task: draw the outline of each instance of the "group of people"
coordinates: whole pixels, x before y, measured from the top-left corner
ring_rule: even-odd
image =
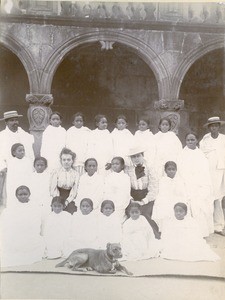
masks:
[[[81,112],[74,114],[72,125],[67,131],[61,126],[62,116],[57,111],[51,114],[49,124],[43,134],[40,156],[35,157],[32,148],[33,136],[19,128],[19,115],[16,111],[4,112],[6,129],[0,132],[0,166],[1,174],[6,174],[5,184],[6,188],[6,206],[1,215],[1,266],[11,266],[34,263],[44,258],[51,259],[68,256],[74,249],[85,248],[105,249],[108,242],[121,242],[124,260],[135,260],[146,259],[160,256],[164,258],[191,261],[198,261],[202,260],[215,261],[219,258],[210,248],[204,239],[214,232],[225,236],[222,200],[225,195],[225,136],[219,132],[220,126],[225,124],[219,117],[210,117],[205,125],[209,131],[198,144],[197,134],[190,131],[185,137],[186,145],[184,149],[178,137],[171,129],[171,120],[163,117],[159,123],[159,132],[153,135],[149,128],[149,120],[141,116],[138,121],[138,129],[134,135],[127,129],[128,124],[125,115],[117,116],[115,129],[110,133],[107,128],[107,119],[105,115],[97,115],[95,119],[96,129],[92,130],[84,126],[84,116]]]

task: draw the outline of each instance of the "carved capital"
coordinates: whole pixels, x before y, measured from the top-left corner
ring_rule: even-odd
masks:
[[[33,105],[37,105],[50,106],[53,102],[53,98],[52,94],[27,94],[26,97],[26,102]]]
[[[154,106],[155,109],[163,111],[177,111],[184,108],[184,100],[168,100],[162,99],[158,101],[155,101]]]

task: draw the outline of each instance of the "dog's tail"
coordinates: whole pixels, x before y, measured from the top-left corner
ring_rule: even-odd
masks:
[[[66,258],[65,260],[64,260],[56,265],[55,267],[57,268],[58,267],[62,267],[66,264],[67,260]]]

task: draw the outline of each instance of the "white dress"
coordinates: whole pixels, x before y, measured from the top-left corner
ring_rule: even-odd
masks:
[[[60,166],[60,154],[61,150],[65,147],[66,143],[66,131],[63,127],[59,126],[60,127],[55,127],[51,125],[48,125],[44,132],[43,131],[41,150],[41,156],[42,156],[46,158],[48,162],[48,167],[50,171]]]
[[[80,172],[81,175],[83,172],[84,163],[87,158],[87,152],[88,146],[91,130],[88,128],[84,126],[80,128],[76,128],[74,125],[67,130],[66,137],[66,147],[70,149],[75,153],[76,153],[76,158],[74,166],[76,170]]]
[[[110,200],[114,202],[115,207],[115,211],[114,213],[118,216],[122,223],[125,219],[125,210],[128,205],[129,205],[131,197],[130,195],[131,185],[130,181],[130,177],[122,171],[120,173],[114,172],[109,173],[106,177],[105,179],[104,194],[104,200]]]
[[[79,211],[80,209],[80,203],[82,199],[87,198],[91,199],[93,202],[93,209],[96,210],[100,211],[101,204],[103,200],[104,180],[103,176],[95,172],[92,176],[90,176],[86,173],[81,176],[80,178],[77,195],[75,202],[78,209]]]
[[[96,244],[97,242],[97,248],[100,249],[106,249],[107,242],[108,243],[120,243],[122,239],[122,228],[120,220],[114,211],[110,216],[106,216],[102,213],[99,213],[97,217],[98,219],[98,224],[97,239]]]
[[[159,132],[155,134],[156,150],[156,155],[155,159],[156,159],[155,163],[156,169],[158,173],[159,178],[163,176],[163,174],[165,174],[164,170],[164,166],[167,161],[172,161],[177,162],[177,158],[180,153],[182,149],[182,145],[179,139],[174,132],[170,131],[164,133],[160,131]]]
[[[148,222],[144,216],[140,215],[140,216],[137,220],[133,220],[130,218],[125,221],[122,227],[123,236],[122,237],[122,245],[123,259],[126,260],[133,260],[133,261],[152,258],[153,257],[158,257],[159,253],[159,241],[155,239],[155,237],[152,229]]]
[[[111,134],[113,145],[113,157],[114,157],[118,156],[124,158],[127,165],[130,160],[128,159],[128,155],[130,148],[132,148],[134,141],[134,137],[132,133],[127,129],[119,130],[116,127],[111,133]]]
[[[70,235],[72,215],[67,212],[63,211],[59,213],[52,212],[47,216],[43,232],[43,234],[46,246],[46,250],[45,254],[47,258],[52,258],[63,257],[67,255],[67,243]]]
[[[137,130],[134,135],[134,140],[136,145],[140,145],[141,146],[145,149],[144,156],[146,161],[150,164],[154,164],[155,160],[156,150],[156,146],[155,137],[152,132],[148,129],[144,131]]]
[[[183,220],[177,220],[175,217],[165,221],[163,225],[162,235],[161,236],[162,248],[160,256],[167,259],[187,261],[215,261],[219,259],[218,255],[214,253],[206,242],[203,238],[201,231],[196,221],[191,217],[186,216]]]
[[[1,232],[1,266],[4,267],[26,265],[41,261],[44,253],[44,247],[45,247],[43,239],[40,234],[41,224],[41,219],[39,210],[35,203],[32,200],[27,203],[19,203],[12,208],[7,208],[2,212],[0,224]]]
[[[187,188],[187,191],[190,202],[191,213],[194,219],[198,222],[201,229],[204,237],[208,236],[209,234],[213,232],[213,207],[212,186],[209,172],[209,168],[207,160],[201,150],[197,148],[194,150],[190,149],[186,146],[182,151],[179,157],[178,162],[178,170],[179,174],[184,181]]]

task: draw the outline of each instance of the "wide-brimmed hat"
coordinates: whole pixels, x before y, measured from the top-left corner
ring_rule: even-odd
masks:
[[[135,146],[137,147],[130,148],[128,155],[128,156],[132,156],[137,154],[142,153],[146,151],[144,147],[140,146]]]
[[[0,119],[0,121],[5,120],[12,118],[19,117],[23,117],[23,115],[19,115],[17,111],[7,111],[9,112],[4,112],[3,116],[4,117]]]
[[[205,127],[206,127],[211,124],[219,123],[221,125],[225,124],[225,121],[221,121],[220,118],[221,117],[216,116],[214,117],[210,117],[207,121],[207,123],[202,126]]]

